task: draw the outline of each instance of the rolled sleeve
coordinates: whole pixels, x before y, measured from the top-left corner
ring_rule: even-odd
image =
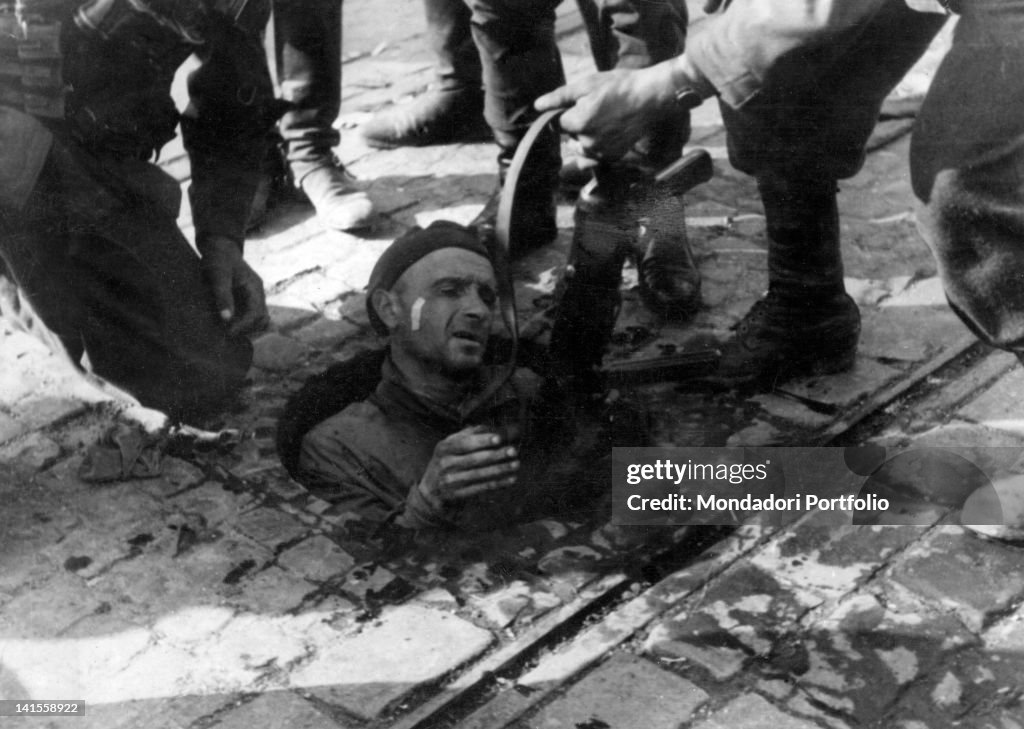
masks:
[[[789,0],[733,0],[720,13],[710,17],[694,28],[688,41],[686,54],[690,62],[716,89],[724,102],[733,108],[740,108],[757,95],[769,70],[785,54],[803,47],[824,42],[869,17],[890,0],[811,0],[796,2]]]

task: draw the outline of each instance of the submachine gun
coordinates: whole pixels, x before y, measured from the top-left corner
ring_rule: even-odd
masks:
[[[680,381],[708,374],[717,367],[721,351],[705,348],[659,356],[603,363],[602,359],[618,314],[622,266],[625,256],[622,246],[608,239],[623,235],[621,230],[609,231],[598,221],[587,217],[586,201],[577,206],[573,247],[556,294],[554,330],[551,337],[550,351],[556,374],[591,387],[596,377],[600,387],[616,387],[665,381]],[[515,322],[514,298],[508,264],[508,251],[526,248],[517,240],[517,216],[523,213],[519,201],[522,187],[530,184],[522,170],[529,169],[529,159],[542,136],[561,133],[556,122],[563,110],[551,110],[538,117],[519,144],[508,171],[499,204],[495,234],[500,249],[498,278],[505,290],[500,297],[506,322]],[[708,151],[699,148],[690,150],[674,163],[638,183],[649,197],[678,198],[696,186],[710,180],[713,175],[713,165]],[[581,198],[603,194],[592,183],[581,194]],[[513,343],[518,338],[516,328],[512,327]],[[678,226],[684,226],[681,206]]]

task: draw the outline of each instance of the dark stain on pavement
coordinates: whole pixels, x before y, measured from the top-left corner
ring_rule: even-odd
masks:
[[[93,563],[92,557],[84,556],[73,556],[64,561],[64,567],[65,569],[71,572],[76,572],[86,568]]]
[[[232,585],[236,584],[249,572],[256,567],[256,561],[252,559],[246,559],[229,571],[227,575],[223,579],[224,584]]]

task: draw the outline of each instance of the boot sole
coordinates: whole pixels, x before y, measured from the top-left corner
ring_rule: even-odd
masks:
[[[727,376],[717,377],[713,374],[688,380],[684,383],[687,387],[694,386],[709,388],[715,391],[762,392],[771,392],[780,385],[800,378],[833,375],[848,371],[853,368],[856,360],[856,351],[855,349],[839,358],[825,361],[816,360],[798,367],[793,365],[778,368],[773,371],[756,373],[746,376]]]

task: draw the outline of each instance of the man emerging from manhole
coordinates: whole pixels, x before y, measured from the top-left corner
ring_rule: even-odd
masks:
[[[439,220],[425,229],[415,228],[396,240],[382,255],[371,274],[366,305],[371,324],[387,341],[387,348],[340,364],[311,381],[291,404],[281,424],[279,443],[284,464],[316,495],[360,516],[413,528],[437,527],[484,528],[592,503],[586,496],[608,482],[610,445],[644,445],[642,420],[627,408],[589,401],[577,407],[523,362],[508,337],[514,325],[506,285],[500,285],[491,256],[474,230]]]

